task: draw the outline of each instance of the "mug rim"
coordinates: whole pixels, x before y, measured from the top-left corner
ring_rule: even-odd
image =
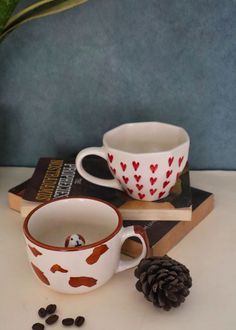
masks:
[[[112,150],[118,151],[128,155],[128,154],[142,156],[159,154],[163,154],[167,153],[167,154],[185,145],[191,144],[190,143],[190,137],[188,133],[183,127],[163,122],[155,121],[147,121],[143,122],[136,122],[124,123],[107,131],[103,136],[103,145],[108,148]],[[123,150],[120,148],[115,148],[111,146],[107,143],[107,136],[117,130],[122,128],[123,127],[128,126],[141,125],[144,124],[152,124],[150,125],[156,124],[160,124],[158,125],[174,128],[178,128],[182,130],[185,135],[186,141],[183,142],[174,147],[167,150],[152,152],[142,153],[134,152],[130,152]]]
[[[23,224],[23,231],[26,238],[31,242],[37,246],[38,246],[47,250],[59,251],[64,252],[75,251],[79,251],[93,248],[98,246],[110,240],[111,239],[119,232],[123,225],[123,221],[120,213],[118,209],[110,203],[106,201],[102,200],[98,198],[85,196],[69,196],[67,197],[63,197],[48,201],[41,204],[32,210],[26,217]],[[44,243],[40,241],[39,241],[32,236],[28,228],[28,225],[33,214],[39,210],[40,209],[48,205],[49,204],[57,202],[63,200],[70,200],[73,199],[82,199],[93,200],[101,203],[106,205],[113,209],[116,213],[118,218],[118,223],[116,227],[109,235],[102,239],[93,243],[92,243],[78,247],[68,247],[56,246]]]

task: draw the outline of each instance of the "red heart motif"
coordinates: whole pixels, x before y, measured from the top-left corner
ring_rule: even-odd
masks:
[[[139,193],[138,194],[139,198],[142,200],[145,196],[145,194]]]
[[[156,173],[154,172],[157,170],[158,166],[158,164],[151,164],[150,167],[150,171],[151,169],[152,173]]]
[[[181,157],[180,157],[178,161],[179,167],[180,167],[184,158],[184,156],[183,156]]]
[[[171,182],[169,181],[165,181],[163,184],[163,188],[164,188]]]
[[[129,179],[128,177],[122,176],[123,180],[125,183],[126,185],[128,183]]]
[[[116,175],[116,169],[111,167],[110,168],[114,175],[115,173]]]
[[[150,181],[151,185],[154,185],[157,180],[157,178],[155,177],[150,177]]]
[[[140,164],[141,163],[133,161],[132,164],[135,171],[137,171],[138,168]]]
[[[165,194],[165,191],[161,191],[158,196],[160,200],[160,198]]]
[[[169,178],[172,173],[172,170],[168,170],[166,173],[166,178]]]
[[[169,157],[168,162],[169,166],[171,166],[173,162],[174,158],[175,157]]]
[[[153,195],[157,190],[158,189],[150,189],[150,194]]]
[[[125,163],[121,162],[120,161],[120,165],[123,171],[125,171],[127,166]]]
[[[140,181],[141,177],[141,175],[134,175],[135,180],[138,182]]]
[[[131,195],[133,193],[133,189],[127,188],[127,190]]]
[[[108,158],[110,162],[111,164],[113,160],[113,155],[108,153]]]
[[[136,185],[137,189],[140,191],[143,187],[143,185],[137,184]]]

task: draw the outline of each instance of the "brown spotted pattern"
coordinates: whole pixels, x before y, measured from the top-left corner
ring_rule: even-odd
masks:
[[[34,247],[31,247],[29,244],[28,246],[32,253],[35,257],[42,255],[42,253]]]
[[[94,248],[92,253],[86,260],[87,263],[91,265],[97,262],[101,255],[103,254],[109,249],[107,245],[106,244],[102,244],[104,245],[99,246],[95,248]]]
[[[63,268],[59,265],[58,264],[54,264],[50,269],[51,272],[53,273],[57,272],[66,273],[69,271]]]
[[[44,284],[49,285],[50,285],[50,282],[49,281],[42,271],[31,262],[31,266],[32,265],[34,271],[38,277]]]
[[[78,287],[82,286],[91,287],[96,285],[97,281],[95,278],[83,276],[81,277],[70,277],[69,284],[70,286],[74,287]]]

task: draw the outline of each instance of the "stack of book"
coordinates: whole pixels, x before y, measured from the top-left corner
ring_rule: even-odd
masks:
[[[102,187],[89,182],[82,178],[76,170],[75,159],[64,159],[40,158],[33,174],[31,178],[8,191],[9,207],[21,213],[22,217],[26,217],[29,212],[38,205],[47,201],[61,197],[76,196],[87,196],[99,198],[109,202],[118,208],[124,220],[124,226],[138,224],[144,227],[148,236],[152,253],[154,255],[164,255],[173,247],[199,223],[210,213],[213,208],[213,194],[208,192],[191,187],[190,183],[188,163],[172,190],[169,196],[159,201],[149,202],[135,200],[130,197],[124,192],[112,188]],[[113,178],[106,164],[105,160],[94,156],[90,156],[84,159],[84,167],[90,173],[96,176],[104,178]],[[140,253],[141,245],[138,240],[131,238],[126,241],[122,248],[123,253],[134,257]]]

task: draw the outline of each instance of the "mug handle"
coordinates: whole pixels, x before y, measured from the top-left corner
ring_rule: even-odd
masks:
[[[75,162],[77,170],[82,177],[88,181],[98,185],[112,188],[120,190],[124,190],[123,189],[119,183],[114,179],[104,179],[96,177],[88,173],[84,168],[82,164],[82,162],[83,158],[89,155],[96,155],[103,158],[107,161],[107,156],[104,147],[90,147],[82,150],[78,153]]]
[[[135,226],[130,226],[123,228],[123,232],[121,240],[121,247],[124,242],[124,241],[130,237],[135,237],[139,238],[141,242],[143,247],[142,252],[139,256],[131,260],[120,260],[116,273],[132,268],[138,265],[140,261],[148,255],[150,251],[149,242],[146,232],[143,227],[138,225],[133,225]]]

